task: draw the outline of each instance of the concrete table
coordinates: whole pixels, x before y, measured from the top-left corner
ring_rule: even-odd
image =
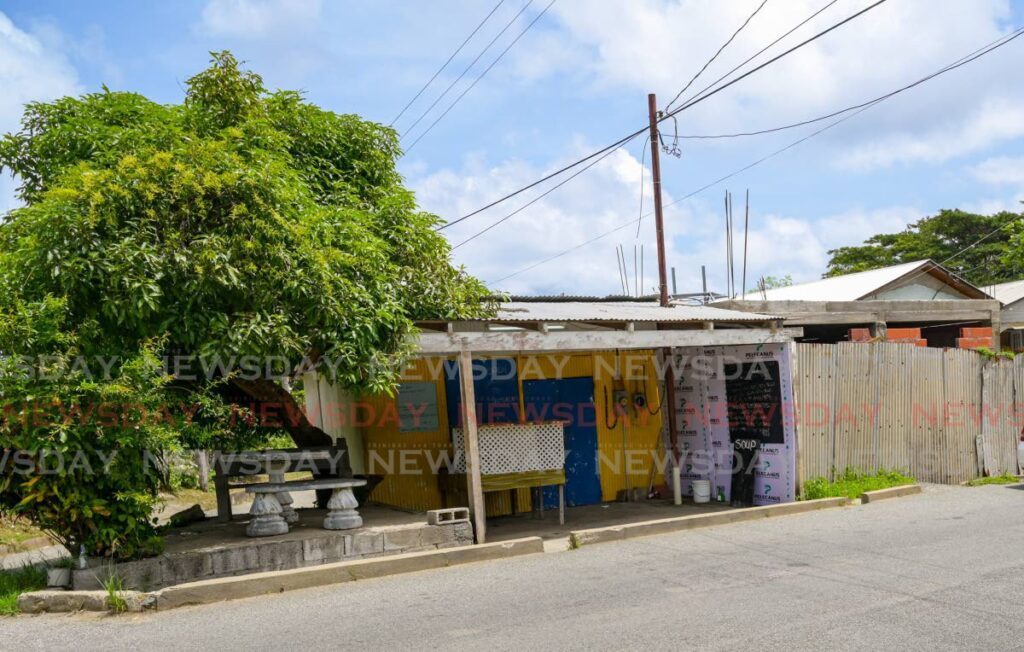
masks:
[[[270,483],[279,484],[285,483],[285,474],[294,462],[312,462],[331,459],[331,452],[327,450],[266,450],[264,451],[247,451],[238,454],[238,459],[243,461],[250,460],[261,465],[269,477]],[[282,490],[276,497],[280,510],[279,515],[289,524],[297,522],[299,516],[292,506],[293,500],[288,490]],[[257,497],[250,512],[254,519],[259,516],[258,510],[272,508],[269,504],[257,505],[259,493],[257,492]]]
[[[324,530],[341,530],[361,527],[363,522],[357,510],[358,503],[352,491],[352,487],[366,486],[366,480],[353,478],[341,479],[324,478],[304,481],[257,483],[246,488],[246,492],[256,494],[251,511],[252,519],[246,531],[247,535],[251,537],[272,536],[287,533],[289,529],[278,496],[289,491],[301,491],[325,489],[332,489],[333,493],[327,506],[328,512],[323,523]]]

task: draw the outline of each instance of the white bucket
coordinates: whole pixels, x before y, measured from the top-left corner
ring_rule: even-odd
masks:
[[[692,481],[693,499],[695,503],[706,503],[710,502],[710,495],[711,489],[710,480],[696,480]]]

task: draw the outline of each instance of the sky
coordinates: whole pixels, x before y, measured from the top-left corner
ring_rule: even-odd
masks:
[[[17,130],[23,104],[107,88],[139,92],[164,104],[182,101],[184,80],[206,67],[210,51],[230,49],[273,88],[296,89],[326,109],[389,124],[493,8],[493,14],[395,124],[407,151],[398,166],[423,208],[453,221],[645,126],[648,93],[656,93],[662,110],[759,5],[762,0],[555,0],[461,0],[364,2],[336,0],[181,0],[170,2],[0,0],[0,133]],[[679,155],[661,154],[668,266],[676,268],[677,292],[700,291],[703,264],[712,290],[725,291],[727,266],[723,195],[734,193],[736,286],[742,289],[743,197],[750,194],[746,288],[762,276],[791,276],[797,283],[821,277],[833,248],[857,244],[877,232],[894,232],[945,207],[984,213],[1020,209],[1024,194],[1024,37],[977,60],[875,106],[774,156],[760,160],[828,125],[828,121],[771,134],[727,139],[680,139]],[[753,131],[799,122],[864,102],[935,72],[1024,24],[1024,0],[891,0],[662,123],[663,136],[722,134]],[[643,293],[657,287],[649,152],[642,134],[574,178],[453,252],[453,260],[497,290],[518,294],[621,294],[615,247],[623,246],[634,292],[634,252],[644,251]],[[689,98],[819,9],[829,0],[769,0],[682,97]],[[871,4],[873,0],[839,0],[746,66],[741,73]],[[549,190],[551,181],[442,231],[455,246]],[[14,179],[0,178],[0,213],[16,206]]]

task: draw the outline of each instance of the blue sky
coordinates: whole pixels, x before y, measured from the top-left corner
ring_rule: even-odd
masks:
[[[21,103],[108,87],[137,91],[161,102],[180,102],[183,81],[206,65],[209,50],[231,49],[274,88],[300,89],[324,108],[388,123],[498,1],[355,2],[302,0],[190,0],[164,3],[0,0],[0,132],[16,129]],[[1019,208],[1024,192],[1024,85],[1018,73],[1024,54],[1023,37],[979,61],[903,94],[727,181],[666,209],[670,265],[676,266],[681,291],[698,290],[700,264],[707,265],[712,288],[723,289],[725,262],[722,193],[731,188],[738,208],[746,188],[752,195],[748,277],[791,274],[797,281],[814,279],[823,272],[830,248],[857,243],[878,231],[894,231],[943,207],[986,212]],[[644,125],[647,92],[657,92],[662,108],[760,2],[756,1],[557,0],[499,63],[401,160],[401,168],[425,209],[456,218]],[[712,134],[766,128],[814,117],[874,97],[935,71],[1024,23],[1024,3],[1001,0],[893,0],[679,116],[681,134]],[[641,185],[641,137],[575,179],[454,253],[455,260],[486,281],[495,281],[638,217]],[[653,222],[646,218],[637,237],[634,225],[494,286],[517,293],[611,293],[621,291],[613,247],[623,244],[631,263],[634,245],[645,245],[645,291],[655,287]],[[731,140],[683,141],[680,159],[663,156],[666,202],[670,202],[817,129],[813,126],[775,134]],[[695,85],[700,89],[822,6],[827,0],[770,0]],[[402,133],[528,1],[506,0],[460,54],[396,125]],[[534,0],[472,70],[404,140],[408,145],[550,1]],[[761,58],[772,55],[871,3],[867,0],[840,0]],[[455,244],[517,208],[537,194],[529,192],[446,231]],[[0,180],[0,210],[14,206],[11,179]],[[645,213],[651,205],[648,177]]]

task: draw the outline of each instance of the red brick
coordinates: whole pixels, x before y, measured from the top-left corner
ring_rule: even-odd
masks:
[[[849,329],[848,333],[850,341],[855,342],[866,342],[870,341],[872,337],[869,328],[855,328]]]
[[[981,347],[993,348],[992,347],[993,342],[991,337],[978,337],[974,338],[957,338],[957,347],[963,349],[975,349]]]
[[[887,331],[887,340],[890,341],[907,339],[916,341],[916,340],[921,338],[921,328],[889,328]]]
[[[993,334],[992,327],[966,327],[960,329],[960,338],[975,338],[984,337],[991,338]]]
[[[915,345],[919,347],[927,347],[928,343],[926,339],[920,339],[916,341]]]

